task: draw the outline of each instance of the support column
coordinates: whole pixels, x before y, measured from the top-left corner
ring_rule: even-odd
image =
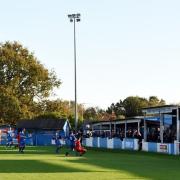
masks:
[[[127,120],[125,120],[125,139],[127,136]]]
[[[110,137],[112,137],[112,126],[110,121]]]
[[[177,138],[176,136],[177,141],[178,143],[180,139],[179,135],[180,137],[180,131],[179,133],[180,129],[179,115],[179,108],[177,106],[177,116],[176,116],[177,118],[176,122],[177,120]]]
[[[92,124],[92,137],[94,133],[94,126]]]
[[[116,123],[114,123],[114,132],[116,135]]]
[[[138,122],[138,132],[140,132],[140,122]]]
[[[102,134],[102,124],[100,124],[100,137]]]
[[[164,129],[163,122],[164,116],[161,112],[160,115],[160,140],[162,144],[163,142],[163,135]]]
[[[147,140],[147,124],[145,118],[146,120],[146,115],[145,113],[144,120],[144,142],[148,141]]]

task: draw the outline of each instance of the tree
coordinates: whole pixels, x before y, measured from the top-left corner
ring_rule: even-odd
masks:
[[[123,119],[125,116],[125,110],[123,105],[123,101],[121,99],[120,101],[115,104],[116,103],[112,103],[110,107],[107,107],[109,108],[105,111],[108,113],[112,115],[114,112],[117,119],[118,118]]]
[[[127,97],[123,102],[123,105],[125,109],[126,117],[131,117],[135,116],[142,115],[141,109],[144,107],[142,101],[143,103],[143,99],[142,99],[137,96],[133,97],[134,96],[129,96],[131,97]]]
[[[143,115],[142,112],[142,108],[144,108],[152,106],[159,106],[164,105],[166,104],[164,100],[163,99],[159,100],[156,96],[150,96],[148,100],[145,98],[140,97],[136,96],[129,96],[131,97],[127,97],[123,102],[123,105],[125,109],[126,113],[126,116],[129,117],[135,116],[139,116]]]
[[[54,71],[50,71],[43,66],[37,59],[28,49],[23,47],[20,43],[16,42],[6,42],[0,44],[0,92],[1,90],[0,97],[0,116],[2,122],[6,122],[15,123],[15,121],[24,118],[29,118],[33,116],[32,110],[35,102],[40,101],[48,97],[52,91],[54,87],[59,87],[61,83],[57,78]],[[6,102],[6,104],[3,103]]]
[[[97,113],[96,108],[92,107],[90,107],[86,109],[84,113],[84,119],[89,120],[97,120]]]
[[[58,117],[64,118],[68,118],[68,117],[70,114],[71,108],[70,110],[70,105],[68,101],[64,101],[59,99],[55,100],[46,100],[43,102],[44,112],[47,113],[55,113],[59,116]]]
[[[70,101],[58,99],[54,100],[45,100],[38,103],[36,103],[34,111],[37,117],[45,117],[45,115],[47,119],[49,115],[49,118],[53,117],[60,118],[65,118],[69,120],[72,127],[73,127],[76,125],[74,124],[75,120],[74,109],[75,105],[74,101]],[[83,119],[83,115],[85,111],[83,104],[78,104],[78,123],[79,127],[81,125],[84,118]]]
[[[149,97],[149,101],[148,105],[151,106],[158,106],[165,105],[166,104],[164,100],[162,99],[158,99],[158,97],[156,96],[151,96]]]
[[[110,107],[106,110],[107,113],[112,114],[113,111],[115,113],[117,118],[121,118],[128,117],[138,116],[142,115],[142,108],[144,108],[152,106],[158,106],[165,105],[166,103],[163,99],[159,99],[155,96],[150,96],[149,99],[144,98],[142,97],[134,96],[130,96],[128,97],[122,101],[122,100],[116,103],[112,103]]]

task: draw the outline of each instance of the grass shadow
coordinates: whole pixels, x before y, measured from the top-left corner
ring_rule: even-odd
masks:
[[[64,166],[61,164],[54,164],[43,162],[36,160],[0,160],[0,173],[65,173],[82,172],[93,172],[90,170],[82,169],[74,167],[73,168],[71,167]],[[97,171],[92,171],[95,172]]]
[[[109,169],[115,171],[125,171],[131,174],[141,177],[155,180],[158,179],[180,179],[180,157],[178,156],[172,156],[161,154],[149,153],[129,151],[107,150],[102,150],[102,151],[95,149],[96,150],[91,149],[89,156],[87,151],[87,159],[77,159],[73,160],[69,159],[69,162],[78,163],[82,164],[82,163],[90,165],[97,166],[102,168]]]

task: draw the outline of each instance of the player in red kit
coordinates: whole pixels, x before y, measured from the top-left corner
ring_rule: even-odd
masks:
[[[83,147],[81,145],[81,141],[80,143],[81,138],[79,137],[75,142],[75,149],[79,154],[80,152],[80,156],[81,156],[85,153],[86,153],[87,150]]]

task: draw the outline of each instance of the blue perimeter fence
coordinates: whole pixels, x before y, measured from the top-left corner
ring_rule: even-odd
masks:
[[[84,138],[83,141],[83,145],[89,147],[103,148],[112,149],[120,149],[135,150],[135,151],[139,149],[138,139],[124,138],[126,139],[121,140],[118,138],[114,138],[110,139],[108,138],[92,137],[90,138]],[[180,152],[180,144],[175,142],[170,144],[161,143],[145,142],[143,140],[142,145],[142,149],[143,151],[152,152],[162,153],[178,155]],[[42,133],[34,133],[29,137],[26,138],[26,145],[37,146],[48,146],[56,144],[53,141],[53,137],[55,137],[55,133],[54,132],[50,133],[44,133],[40,132]],[[6,145],[7,141],[7,137],[4,135],[5,136],[0,136],[0,145]],[[68,145],[69,143],[67,139],[65,139],[65,143],[63,140],[62,143]],[[17,145],[17,139],[13,139],[15,145],[16,143]]]
[[[53,133],[34,133],[29,136],[26,137],[25,141],[26,145],[35,146],[48,146],[53,144],[52,141],[55,136],[55,132],[51,132]],[[7,143],[7,137],[4,133],[4,135],[1,135],[0,138],[0,145],[6,145]],[[15,138],[13,138],[13,144],[18,144],[17,139]],[[60,135],[63,136],[64,136],[62,132]]]

